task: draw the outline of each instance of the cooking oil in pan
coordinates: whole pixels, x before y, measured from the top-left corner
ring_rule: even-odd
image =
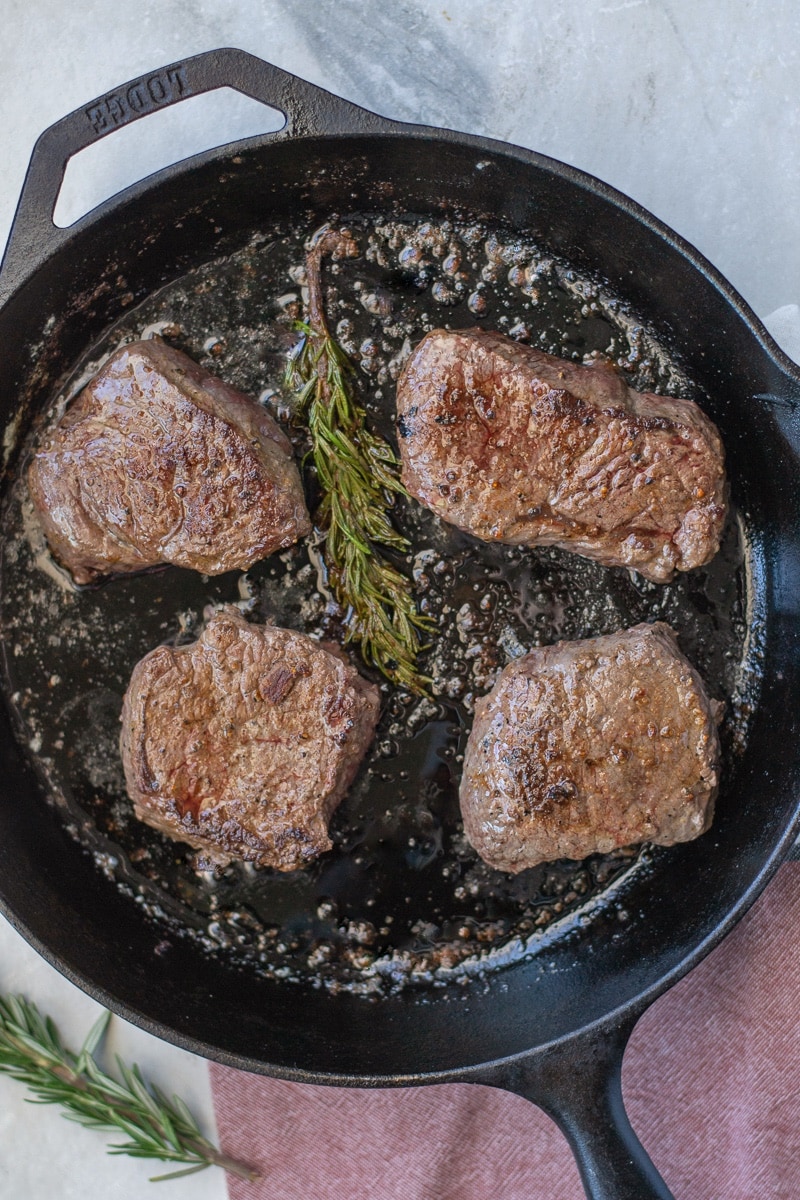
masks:
[[[241,251],[175,281],[132,311],[88,351],[20,453],[17,478],[6,497],[0,601],[8,694],[23,738],[69,831],[93,852],[97,864],[164,929],[163,949],[180,936],[269,976],[375,996],[407,987],[444,986],[536,950],[548,934],[617,905],[623,917],[626,882],[668,850],[626,850],[577,863],[553,862],[511,877],[483,865],[464,838],[458,811],[458,783],[475,700],[490,688],[503,666],[533,646],[612,632],[644,620],[667,620],[727,715],[722,729],[726,773],[733,773],[754,698],[748,634],[746,543],[735,513],[729,520],[722,550],[708,566],[660,586],[560,551],[487,545],[451,529],[412,501],[397,504],[397,521],[413,545],[407,562],[420,608],[437,622],[437,634],[421,668],[434,680],[432,698],[417,697],[381,682],[384,704],[377,736],[355,783],[331,822],[334,849],[302,872],[284,874],[237,863],[216,874],[197,870],[195,853],[137,822],[126,796],[118,746],[121,699],[136,661],[156,645],[194,640],[210,608],[235,603],[254,621],[270,620],[318,638],[343,637],[342,615],[326,591],[319,547],[314,536],[250,569],[211,579],[174,568],[111,580],[97,588],[74,590],[47,554],[26,494],[23,471],[34,439],[120,343],[156,333],[273,409],[302,456],[307,446],[280,386],[294,318],[303,310],[305,230],[279,228],[260,233]],[[326,303],[330,324],[359,369],[360,389],[371,421],[393,439],[394,383],[413,346],[432,328],[483,325],[575,361],[600,353],[616,362],[634,387],[702,399],[663,345],[607,290],[525,239],[471,224],[411,218],[389,222],[360,217],[351,222],[363,251],[359,258],[327,266]]]

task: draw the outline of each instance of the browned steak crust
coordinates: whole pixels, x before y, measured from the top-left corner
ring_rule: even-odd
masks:
[[[494,332],[436,330],[427,335],[412,354],[397,385],[397,405],[403,481],[411,494],[445,520],[482,539],[525,545],[558,545],[607,565],[632,568],[659,583],[708,561],[718,550],[726,509],[723,448],[716,428],[692,401],[633,392],[606,362],[585,366],[555,358]]]
[[[543,861],[575,859],[646,841],[669,845],[698,837],[711,825],[720,754],[716,725],[718,705],[708,699],[701,678],[680,652],[668,624],[639,625],[620,633],[536,649],[505,668],[491,693],[479,701],[466,752],[460,799],[466,835],[486,863],[503,871],[518,872]]]
[[[196,643],[178,648],[158,647],[136,665],[123,704],[121,747],[127,787],[138,817],[167,835],[204,851],[207,860],[223,864],[237,858],[287,871],[302,867],[332,846],[326,826],[350,785],[373,736],[379,712],[379,692],[338,653],[332,653],[303,634],[274,627],[249,624],[234,607],[213,615]]]
[[[70,406],[36,452],[28,476],[30,491],[52,552],[81,585],[111,573],[134,571],[168,562],[212,575],[245,568],[308,533],[310,522],[290,444],[270,415],[257,403],[202,369],[183,353],[157,340],[128,344],[115,353]]]

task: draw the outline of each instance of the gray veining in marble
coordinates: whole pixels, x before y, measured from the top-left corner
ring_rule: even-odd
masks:
[[[185,4],[178,0],[145,0],[133,7],[90,0],[78,10],[55,0],[2,0],[4,38],[0,54],[5,162],[0,198],[0,230],[7,229],[31,144],[41,128],[67,110],[148,69],[212,46],[230,43],[251,50],[361,104],[397,118],[445,125],[513,141],[576,164],[626,191],[696,244],[762,313],[794,300],[800,269],[800,239],[797,234],[800,163],[797,141],[800,44],[800,8],[789,2],[755,3],[750,0],[584,0],[566,5],[552,0],[485,0],[379,2],[375,0],[318,0],[314,5],[272,0]],[[241,131],[241,116],[213,121],[184,114],[174,129],[203,129],[211,142]],[[180,133],[155,137],[178,154]]]

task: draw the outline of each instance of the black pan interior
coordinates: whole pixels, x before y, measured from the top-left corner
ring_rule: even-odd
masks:
[[[10,715],[28,743],[26,756],[8,735],[4,747],[10,786],[2,798],[5,903],[36,942],[128,1015],[194,1048],[264,1069],[388,1075],[447,1069],[506,1055],[567,1032],[649,987],[715,928],[764,865],[794,808],[780,724],[792,718],[777,698],[796,670],[791,647],[777,636],[786,594],[786,544],[797,494],[785,486],[797,466],[778,426],[785,407],[752,398],[787,388],[724,299],[655,234],[557,170],[460,145],[388,139],[242,149],[133,197],[74,238],[0,315],[11,331],[3,399],[10,417],[23,413],[13,443],[119,341],[155,329],[281,411],[278,381],[304,234],[337,213],[353,219],[365,253],[329,279],[345,337],[363,361],[362,381],[375,420],[391,428],[392,362],[431,325],[495,324],[561,354],[612,353],[637,385],[695,395],[720,425],[728,451],[734,510],[723,552],[710,567],[660,589],[550,550],[524,554],[480,546],[410,508],[401,516],[414,541],[422,593],[443,626],[435,705],[389,694],[378,742],[359,784],[335,821],[337,849],[310,873],[277,879],[235,868],[217,881],[197,875],[186,853],[142,829],[127,813],[113,749],[120,696],[133,662],[157,642],[191,637],[207,604],[240,601],[255,618],[270,616],[317,633],[337,633],[306,547],[218,582],[170,570],[71,595],[41,570],[22,530],[24,499],[12,486],[25,455],[11,453],[5,512],[2,599]],[[456,786],[472,698],[520,645],[603,632],[655,616],[671,620],[714,693],[727,702],[725,777],[716,821],[709,835],[688,846],[504,877],[476,865],[457,829]],[[487,948],[514,964],[485,971]],[[64,799],[48,808],[43,790]]]

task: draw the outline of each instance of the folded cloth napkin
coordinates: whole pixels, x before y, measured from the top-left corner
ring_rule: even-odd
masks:
[[[731,935],[643,1016],[636,1029],[624,1060],[623,1086],[627,1108],[635,1129],[678,1200],[798,1200],[800,1192],[800,863],[787,863]],[[496,1194],[506,1200],[581,1200],[584,1194],[569,1149],[559,1130],[538,1108],[517,1096],[474,1085],[459,1084],[390,1090],[326,1088],[269,1079],[212,1065],[212,1088],[221,1143],[227,1152],[260,1168],[263,1178],[254,1185],[229,1178],[229,1200],[486,1200]]]

